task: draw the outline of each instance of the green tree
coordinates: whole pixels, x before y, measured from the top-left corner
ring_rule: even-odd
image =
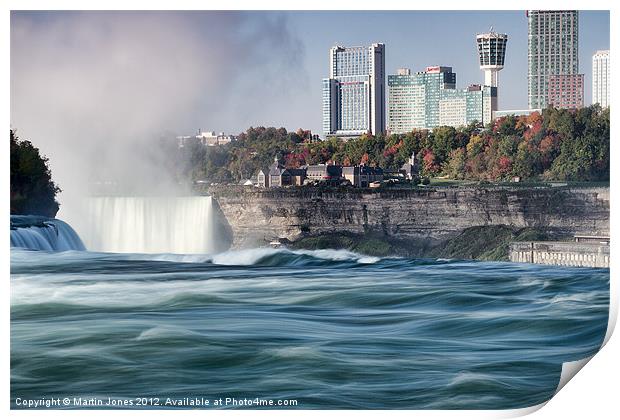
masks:
[[[461,147],[450,152],[448,159],[444,165],[443,170],[444,174],[450,178],[455,179],[465,179],[465,172],[466,156],[465,149]]]
[[[54,218],[60,206],[56,199],[56,194],[62,190],[53,182],[48,165],[48,158],[40,155],[39,149],[33,146],[31,142],[19,139],[11,128],[10,135],[10,214],[22,214],[39,215]]]
[[[518,176],[524,179],[530,178],[539,173],[540,173],[539,154],[535,148],[529,147],[526,142],[522,142],[518,145],[518,149],[512,167],[512,176]]]
[[[460,146],[457,143],[457,135],[455,128],[448,126],[441,126],[443,127],[438,127],[433,130],[433,139],[431,148],[436,157],[437,161],[441,163],[445,161],[452,150]]]

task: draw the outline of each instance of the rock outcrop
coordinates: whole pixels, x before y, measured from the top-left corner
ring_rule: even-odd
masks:
[[[569,235],[579,232],[609,233],[609,188],[527,188],[523,187],[507,188],[493,187],[398,189],[367,190],[357,189],[328,190],[317,188],[294,188],[260,189],[252,187],[226,187],[211,187],[209,192],[214,198],[232,230],[234,248],[261,245],[275,238],[285,238],[292,241],[308,235],[319,235],[340,232],[380,235],[389,238],[437,243],[456,236],[465,229],[476,226],[503,225],[518,227],[534,227],[554,233]]]

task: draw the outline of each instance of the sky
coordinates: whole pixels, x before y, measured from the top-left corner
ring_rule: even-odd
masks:
[[[478,68],[475,35],[491,28],[509,35],[505,65],[499,76],[499,109],[523,109],[527,107],[527,20],[524,11],[293,11],[289,12],[269,11],[240,12],[200,11],[182,12],[112,11],[11,11],[11,125],[21,137],[31,140],[49,158],[52,172],[62,187],[76,182],[76,170],[86,173],[96,167],[125,178],[137,179],[139,172],[147,183],[160,171],[166,156],[157,156],[151,142],[162,134],[192,134],[199,130],[237,134],[252,126],[274,126],[294,130],[302,128],[321,134],[321,79],[328,76],[328,51],[332,45],[356,46],[379,42],[386,44],[386,74],[394,74],[399,66],[419,71],[430,65],[451,66],[457,74],[457,88],[483,82],[483,72]],[[582,11],[580,15],[579,55],[581,72],[585,73],[586,105],[591,101],[591,56],[597,49],[609,49],[609,11]]]
[[[51,77],[74,82],[76,77],[95,82],[88,61],[106,74],[103,79],[132,84],[141,71],[152,76],[159,66],[160,76],[152,78],[153,85],[140,81],[141,86],[101,98],[113,100],[129,95],[154,96],[159,94],[148,91],[171,79],[177,80],[179,90],[170,85],[171,106],[186,108],[176,120],[166,121],[168,130],[175,132],[193,132],[198,129],[238,133],[250,126],[266,125],[283,126],[290,130],[301,127],[321,133],[321,79],[328,75],[328,49],[335,44],[349,46],[383,42],[386,46],[386,74],[394,74],[399,66],[419,71],[430,65],[450,65],[457,74],[457,87],[483,82],[483,73],[477,65],[475,34],[487,31],[490,27],[509,36],[505,67],[500,73],[500,109],[527,109],[527,20],[524,11],[378,11],[210,12],[174,12],[160,13],[138,12],[88,12],[80,13],[57,11],[53,12],[12,12],[12,73],[33,60],[41,67],[25,77],[39,77],[36,82],[14,74],[11,81],[46,84]],[[585,75],[585,104],[591,103],[591,56],[597,49],[609,49],[609,11],[581,11],[580,16],[579,52],[580,69]],[[50,57],[56,55],[74,62],[70,68],[58,68]],[[137,59],[119,64],[117,59],[124,54]],[[87,83],[82,92],[87,95],[95,87]],[[167,43],[161,50],[154,42],[155,38]],[[126,102],[137,105],[141,101],[136,98],[127,98]],[[11,121],[17,126],[23,115],[17,115]]]

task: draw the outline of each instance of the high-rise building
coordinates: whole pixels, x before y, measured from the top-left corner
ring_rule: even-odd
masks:
[[[455,127],[464,126],[476,121],[485,125],[492,121],[494,112],[497,108],[497,87],[476,85],[471,85],[464,89],[449,89],[442,92],[442,98],[439,103],[439,126],[451,126]]]
[[[329,78],[323,79],[323,131],[326,136],[334,136],[348,137],[360,135],[364,133],[378,134],[385,132],[385,44],[375,43],[370,46],[354,47],[335,46],[330,49],[329,58],[330,71]]]
[[[456,89],[456,76],[451,67],[433,66],[427,67],[425,71],[412,74],[409,69],[400,69],[396,75],[388,75],[388,85],[389,89],[388,100],[388,128],[391,133],[402,133],[410,131],[415,128],[433,128],[439,125],[439,103],[442,97],[442,92],[446,89]]]
[[[551,76],[571,76],[579,74],[578,49],[578,12],[574,11],[548,10],[550,11],[528,10],[526,14],[528,21],[528,105],[530,109],[540,108],[545,109],[549,104],[548,96],[551,89],[549,85]],[[579,77],[559,78],[555,77],[551,80],[555,83],[559,80],[579,84]],[[579,88],[576,84],[567,89],[572,92]]]
[[[464,89],[456,89],[456,76],[451,67],[434,66],[427,67],[425,71],[412,74],[409,69],[399,69],[396,75],[388,75],[388,130],[392,133],[398,134],[408,132],[414,129],[430,129],[444,125],[456,127],[467,125],[475,121],[486,124],[492,120],[492,113],[497,107],[497,87],[474,85]]]
[[[479,61],[480,69],[485,72],[485,78],[484,85],[494,87],[498,87],[498,73],[504,66],[506,50],[506,46],[508,39],[507,34],[499,34],[494,32],[492,27],[489,33],[477,34],[476,39],[479,56]]]
[[[573,75],[549,75],[548,80],[547,105],[557,108],[575,109],[583,107],[584,103],[584,74],[575,74]]]
[[[592,104],[599,104],[604,108],[610,106],[610,50],[599,50],[592,56]]]

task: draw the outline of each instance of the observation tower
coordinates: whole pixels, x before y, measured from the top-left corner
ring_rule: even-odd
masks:
[[[498,72],[504,67],[504,63],[506,50],[506,46],[508,38],[507,34],[501,34],[495,33],[492,26],[489,32],[476,35],[476,39],[479,55],[480,69],[485,72],[485,78],[484,85],[498,87]]]

